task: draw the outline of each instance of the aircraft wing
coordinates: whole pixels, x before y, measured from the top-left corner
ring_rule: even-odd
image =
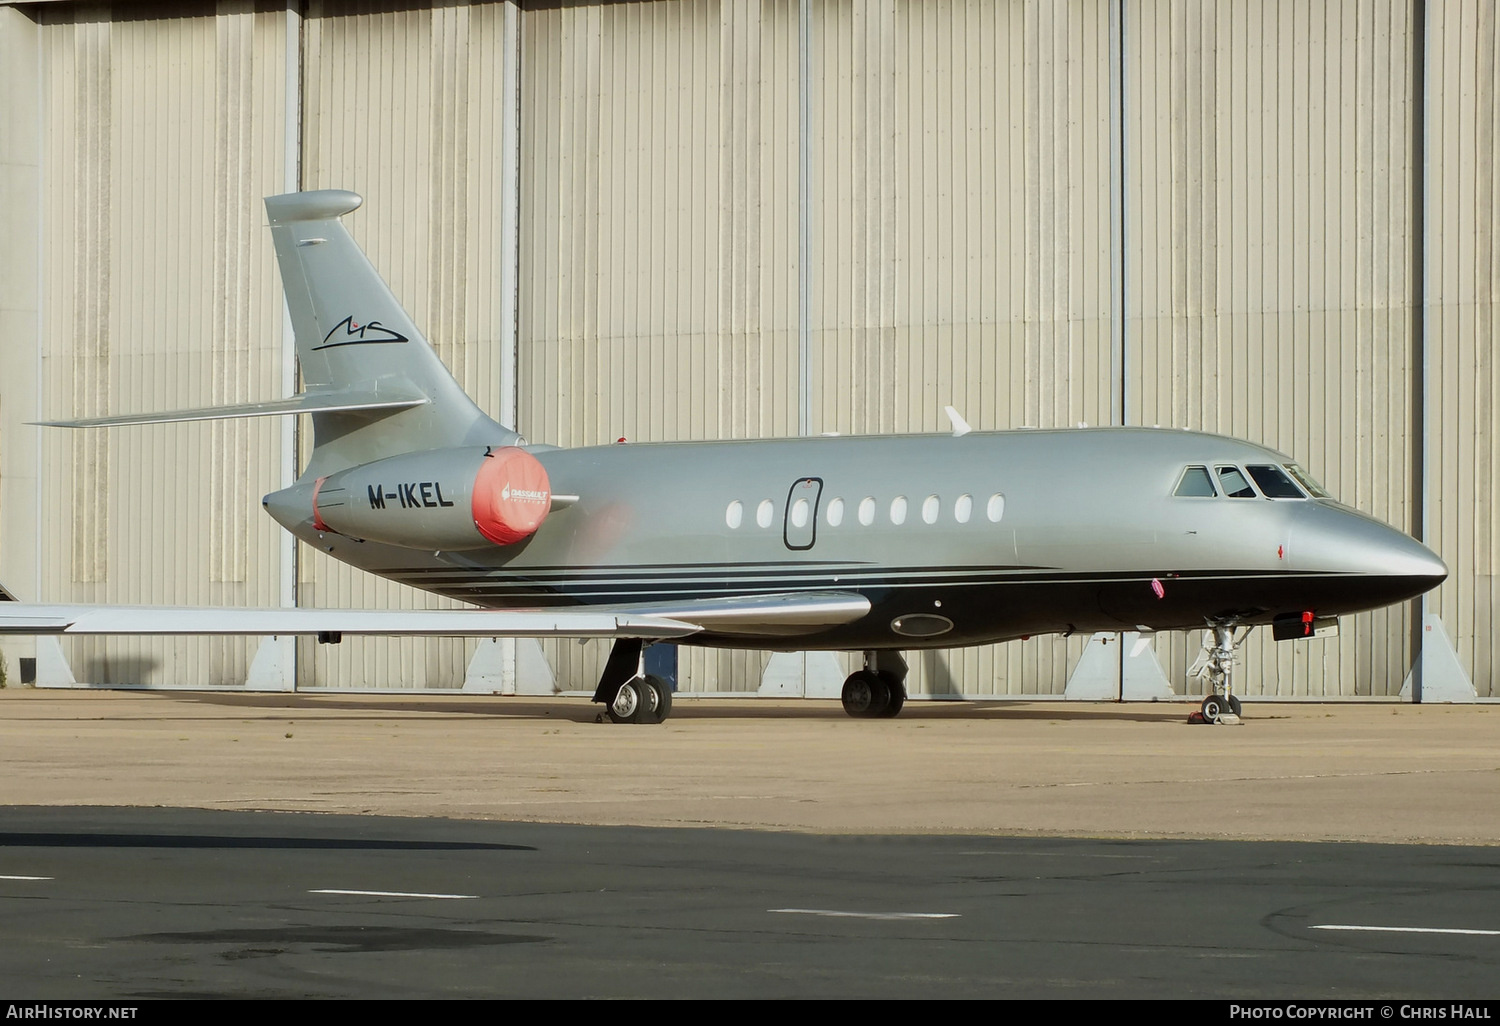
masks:
[[[0,600],[0,635],[352,635],[462,637],[548,637],[672,639],[699,633],[769,636],[805,634],[858,619],[870,611],[868,600],[854,593],[786,593],[667,603],[653,603],[518,610],[463,609],[449,610],[341,610],[337,609],[63,605],[34,604]]]
[[[0,603],[0,635],[312,635],[327,634],[352,635],[462,637],[613,637],[669,639],[699,632],[699,626],[658,615],[635,614],[606,609],[572,608],[553,610],[348,610],[301,608],[221,608],[48,605],[5,602]]]

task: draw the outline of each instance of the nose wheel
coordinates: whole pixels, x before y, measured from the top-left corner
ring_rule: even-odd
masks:
[[[1210,623],[1213,642],[1205,638],[1203,654],[1193,668],[1192,675],[1202,678],[1210,692],[1203,700],[1199,712],[1190,717],[1190,721],[1212,724],[1234,724],[1240,722],[1241,702],[1233,693],[1232,678],[1235,653],[1243,644],[1253,627],[1246,627],[1236,639],[1234,622]]]

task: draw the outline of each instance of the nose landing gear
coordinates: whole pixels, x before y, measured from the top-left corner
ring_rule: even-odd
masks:
[[[1246,627],[1236,640],[1234,621],[1209,623],[1213,638],[1212,644],[1205,636],[1203,653],[1190,671],[1190,676],[1202,677],[1210,691],[1203,700],[1199,712],[1190,715],[1189,721],[1213,724],[1236,724],[1240,722],[1241,702],[1232,692],[1232,676],[1235,653],[1248,637],[1254,626]]]

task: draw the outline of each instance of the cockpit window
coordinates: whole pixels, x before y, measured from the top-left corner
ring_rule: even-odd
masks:
[[[1217,493],[1214,488],[1211,477],[1206,467],[1202,466],[1189,466],[1184,472],[1174,494],[1179,497],[1215,497]]]
[[[1314,498],[1331,498],[1331,494],[1318,483],[1306,470],[1296,463],[1284,464],[1285,468],[1296,481]]]
[[[1279,467],[1272,465],[1248,465],[1247,469],[1257,485],[1265,496],[1272,499],[1302,499],[1306,497],[1288,475]]]
[[[1234,466],[1218,466],[1216,469],[1225,494],[1232,498],[1256,498],[1256,492],[1239,468]]]

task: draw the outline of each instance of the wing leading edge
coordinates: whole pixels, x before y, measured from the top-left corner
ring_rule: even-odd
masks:
[[[636,615],[607,610],[352,610],[289,608],[262,609],[242,608],[97,606],[10,604],[0,605],[0,634],[41,635],[347,635],[459,637],[620,637],[666,639],[695,634],[699,627],[662,616]]]
[[[391,412],[429,403],[430,399],[409,388],[393,392],[356,389],[301,393],[292,397],[280,400],[153,413],[129,414],[71,420],[37,422],[38,426],[74,428],[85,428],[172,423],[193,421],[326,412],[382,411]]]
[[[660,603],[556,609],[504,610],[351,610],[296,608],[265,609],[196,607],[53,605],[0,602],[0,635],[346,635],[461,637],[550,637],[670,639],[701,633],[776,637],[809,633],[857,619],[869,612],[869,601],[855,593],[821,593],[764,595],[673,604]]]

